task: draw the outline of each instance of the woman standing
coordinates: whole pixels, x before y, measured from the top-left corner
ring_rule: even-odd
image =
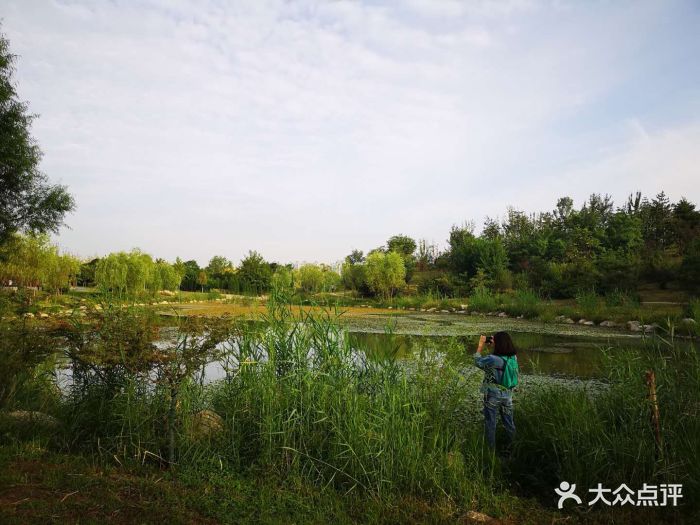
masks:
[[[516,351],[509,333],[501,331],[489,337],[482,335],[479,340],[478,348],[474,356],[476,366],[484,371],[484,379],[480,390],[484,395],[484,406],[485,436],[488,444],[493,450],[495,446],[496,418],[499,413],[510,444],[515,436],[515,427],[513,418],[512,390],[517,384],[518,368]],[[493,348],[492,353],[484,356],[482,352],[485,345]]]

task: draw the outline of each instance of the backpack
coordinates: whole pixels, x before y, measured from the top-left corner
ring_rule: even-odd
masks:
[[[518,385],[519,365],[515,356],[499,356],[504,361],[504,365],[502,369],[501,385],[507,389],[511,389]]]

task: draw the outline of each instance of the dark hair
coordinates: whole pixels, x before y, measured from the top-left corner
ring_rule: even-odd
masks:
[[[494,350],[493,354],[501,356],[512,356],[517,354],[517,351],[515,347],[509,334],[505,331],[495,332],[494,337]]]

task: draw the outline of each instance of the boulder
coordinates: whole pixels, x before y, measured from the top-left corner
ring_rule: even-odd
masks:
[[[584,318],[580,318],[582,319],[579,319],[578,324],[583,325],[588,321]]]
[[[562,320],[563,325],[564,324],[575,324],[575,321],[573,319],[569,318],[566,318]]]
[[[583,324],[587,326],[595,326],[595,322],[591,321],[585,321]]]
[[[616,327],[617,325],[616,323],[612,321],[607,320],[600,323],[601,328],[602,327]]]
[[[222,433],[224,428],[224,421],[222,417],[212,410],[205,409],[197,412],[192,416],[192,422],[188,432],[188,436],[193,439],[204,439],[213,437]]]

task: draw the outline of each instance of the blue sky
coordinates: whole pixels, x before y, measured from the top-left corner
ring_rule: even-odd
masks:
[[[528,211],[552,210],[558,197],[568,195],[579,205],[591,193],[610,193],[620,204],[632,190],[652,195],[663,189],[675,200],[683,196],[700,203],[698,176],[700,155],[700,3],[693,1],[575,2],[410,0],[405,2],[109,1],[6,0],[0,10],[3,30],[20,59],[17,66],[18,91],[38,116],[33,131],[45,154],[41,167],[51,179],[69,185],[79,205],[56,240],[63,249],[85,257],[135,247],[172,261],[177,255],[204,263],[216,253],[237,261],[251,248],[277,261],[337,261],[355,248],[369,250],[398,232],[444,245],[452,224],[504,215],[509,205]]]

